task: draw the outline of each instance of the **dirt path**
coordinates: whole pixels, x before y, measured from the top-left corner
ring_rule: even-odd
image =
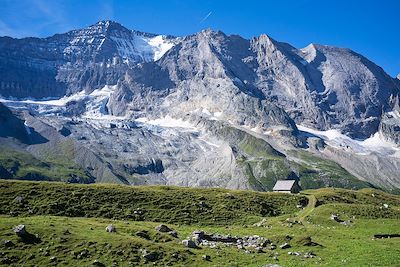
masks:
[[[308,204],[301,212],[300,211],[297,217],[300,222],[304,222],[305,218],[311,214],[315,208],[317,200],[315,196],[313,195],[307,195],[305,196],[309,199]]]

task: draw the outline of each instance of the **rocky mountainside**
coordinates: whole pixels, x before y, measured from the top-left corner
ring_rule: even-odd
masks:
[[[116,22],[102,21],[87,28],[43,38],[14,39],[9,37],[0,37],[0,94],[4,103],[14,112],[20,112],[18,116],[25,125],[47,141],[25,144],[12,136],[0,136],[3,147],[26,152],[41,161],[58,161],[65,156],[82,175],[84,181],[111,182],[131,184],[168,184],[190,186],[210,186],[264,190],[270,190],[277,179],[299,179],[306,188],[333,186],[355,188],[374,185],[391,189],[400,187],[399,121],[395,101],[400,95],[400,81],[389,76],[379,67],[364,57],[348,49],[312,44],[300,50],[264,35],[247,40],[237,35],[230,35],[208,29],[189,36],[177,37],[144,33],[127,29]],[[364,167],[346,164],[349,157],[360,163],[369,160],[375,162]],[[78,181],[74,172],[71,177]]]

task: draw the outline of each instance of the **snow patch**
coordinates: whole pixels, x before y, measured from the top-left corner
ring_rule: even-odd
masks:
[[[152,61],[156,61],[161,58],[164,54],[174,46],[174,43],[168,40],[165,36],[161,35],[156,36],[151,38],[138,35],[134,35],[130,38],[124,37],[123,38],[117,37],[111,37],[117,45],[118,54],[122,57],[124,62],[129,62],[129,60],[136,62],[138,58],[142,59],[144,61],[148,62]]]
[[[162,57],[167,51],[171,49],[174,45],[173,43],[166,40],[165,36],[160,35],[158,36],[157,36],[148,40],[148,44],[152,47],[152,50],[154,54],[153,60],[156,61]]]
[[[196,130],[196,128],[190,123],[181,119],[177,119],[173,118],[168,115],[163,118],[155,119],[152,120],[144,117],[136,119],[135,121],[141,123],[170,128],[183,128]]]
[[[31,130],[26,121],[24,121],[24,125],[27,133],[29,135],[31,135]]]
[[[374,153],[374,152],[385,155],[390,155],[396,157],[400,157],[400,148],[395,147],[395,145],[383,139],[379,133],[379,131],[372,136],[367,139],[363,140],[356,140],[349,137],[343,134],[338,130],[334,129],[325,131],[321,131],[300,125],[297,125],[297,128],[301,131],[314,135],[321,138],[329,145],[333,147],[352,150],[355,153],[362,155]]]

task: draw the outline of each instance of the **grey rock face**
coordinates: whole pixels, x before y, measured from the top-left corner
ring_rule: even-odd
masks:
[[[396,144],[400,146],[400,116],[398,112],[394,113],[395,112],[391,113],[388,113],[384,114],[381,122],[379,128],[379,130],[383,137],[387,140]]]
[[[59,97],[83,90],[90,92],[107,84],[116,84],[118,80],[130,66],[138,63],[157,59],[162,52],[157,44],[152,46],[153,41],[163,42],[168,44],[173,42],[176,38],[132,31],[115,22],[109,21],[101,21],[85,29],[71,31],[64,34],[59,34],[46,38],[30,38],[16,39],[5,37],[0,37],[0,70],[2,74],[0,81],[0,93],[3,97],[36,98]]]
[[[297,49],[285,43],[278,42],[266,35],[247,40],[235,35],[227,36],[220,31],[205,30],[193,35],[182,38],[155,35],[129,30],[117,23],[109,21],[102,21],[87,28],[41,39],[37,38],[14,39],[7,37],[0,38],[0,69],[2,73],[0,80],[0,95],[7,97],[59,97],[83,90],[89,92],[107,85],[118,85],[118,89],[111,96],[107,106],[112,114],[163,113],[185,113],[202,107],[213,113],[224,111],[225,119],[253,127],[277,124],[294,129],[293,123],[282,117],[278,106],[287,112],[296,122],[324,130],[338,128],[353,137],[366,138],[378,130],[382,111],[389,111],[388,101],[389,95],[399,95],[399,85],[379,67],[351,50],[312,44],[303,49]]]

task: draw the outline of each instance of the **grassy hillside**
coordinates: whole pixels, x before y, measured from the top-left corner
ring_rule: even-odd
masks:
[[[25,215],[31,214],[79,217],[94,217],[156,221],[192,224],[190,223],[221,225],[239,223],[252,223],[263,217],[267,217],[293,213],[298,211],[297,204],[307,202],[307,198],[303,196],[282,194],[236,191],[221,189],[201,189],[174,187],[150,186],[146,187],[136,186],[126,186],[99,184],[89,186],[74,184],[7,181],[0,181],[0,214],[6,214],[10,212],[14,214]],[[26,204],[21,206],[14,203],[14,198],[18,196],[24,197]]]
[[[374,239],[374,234],[399,233],[400,225],[400,202],[399,197],[371,189],[356,191],[337,189],[308,190],[304,195],[291,195],[210,189],[195,189],[167,187],[136,187],[101,185],[69,185],[58,183],[44,183],[0,181],[0,264],[18,266],[28,263],[39,266],[104,266],[141,266],[262,266],[273,263],[283,266],[397,266],[400,261],[400,238]],[[194,249],[185,247],[182,242],[195,230],[242,237],[257,235],[268,239],[278,247],[272,250],[269,244],[258,251],[254,248],[239,249],[235,246],[218,244],[215,248],[204,246]],[[17,224],[24,224],[29,232],[38,236],[35,242],[26,242],[15,235],[11,229]],[[161,220],[178,232],[178,238],[154,230]],[[345,225],[330,219],[332,213],[338,214],[342,220],[351,220]],[[354,208],[363,206],[370,213],[353,215]],[[295,206],[305,198],[309,198],[308,206],[301,210]],[[107,233],[104,228],[110,224],[116,225],[116,233]],[[71,206],[83,213],[69,215],[67,211]],[[133,208],[133,214],[143,211],[144,217],[130,217]],[[290,244],[290,248],[282,249],[278,246],[286,242]],[[376,209],[386,210],[377,214]]]
[[[4,179],[11,179],[33,180],[40,181],[71,181],[83,183],[90,183],[94,182],[94,178],[92,177],[86,172],[78,167],[70,161],[66,160],[51,160],[45,161],[37,159],[32,155],[26,152],[8,149],[0,147],[0,177]]]

